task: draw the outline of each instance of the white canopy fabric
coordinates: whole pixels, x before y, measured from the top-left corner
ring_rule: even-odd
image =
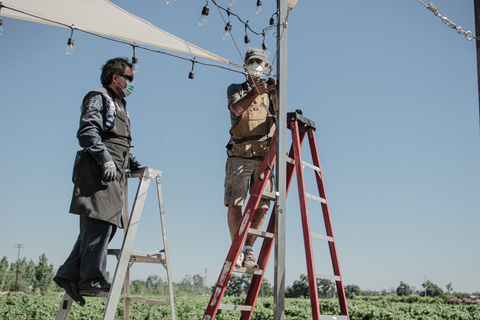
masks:
[[[1,16],[57,26],[63,26],[53,22],[59,22],[66,25],[62,27],[71,27],[93,33],[150,46],[224,63],[228,63],[228,60],[206,51],[156,27],[147,21],[135,16],[106,0],[1,0],[3,7],[0,12]],[[33,17],[7,8],[8,7],[36,16],[53,21],[51,22]]]

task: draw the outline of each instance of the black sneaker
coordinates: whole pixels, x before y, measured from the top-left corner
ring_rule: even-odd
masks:
[[[83,307],[84,307],[86,302],[85,300],[80,294],[77,287],[76,283],[67,279],[55,276],[53,279],[56,284],[60,287],[64,289],[69,296],[78,304]]]
[[[78,292],[82,295],[90,295],[105,292],[109,292],[111,287],[111,284],[105,280],[101,280],[103,281],[92,281],[86,286],[81,285]]]

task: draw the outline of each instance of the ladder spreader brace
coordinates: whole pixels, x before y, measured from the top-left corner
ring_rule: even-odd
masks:
[[[137,192],[130,216],[128,214],[128,179],[126,181],[124,192],[124,214],[124,223],[126,226],[122,249],[109,249],[107,254],[117,256],[117,264],[110,292],[102,293],[94,296],[107,298],[103,319],[111,320],[114,319],[121,293],[122,287],[124,287],[125,319],[130,319],[130,302],[158,305],[165,305],[170,306],[171,315],[171,319],[175,320],[175,315],[173,289],[166,229],[164,207],[160,180],[162,172],[157,170],[146,168],[143,173],[137,174],[127,173],[127,178],[140,178],[140,182],[138,186]],[[164,249],[149,253],[136,251],[133,251],[133,246],[146,198],[151,179],[156,179]],[[139,298],[130,296],[130,282],[129,269],[135,262],[146,263],[154,263],[161,264],[166,268],[169,293],[169,300],[159,300]],[[63,320],[67,319],[73,300],[67,293],[65,293],[55,320]]]
[[[292,144],[287,158],[286,191],[287,196],[295,172],[296,171],[305,249],[312,314],[312,320],[349,320],[348,310],[344,288],[339,265],[337,252],[325,190],[314,132],[316,128],[314,122],[304,117],[299,109],[295,113],[287,113],[287,126],[292,132]],[[276,145],[274,136],[271,141],[268,152],[265,158],[249,198],[241,221],[216,284],[202,320],[213,320],[218,310],[241,310],[241,320],[247,320],[251,319],[256,301],[259,293],[271,250],[273,246],[275,235],[275,206],[273,208],[266,232],[249,229],[261,197],[272,199],[272,194],[265,194],[264,189],[271,171],[266,168],[272,168],[276,158]],[[221,302],[230,278],[233,271],[237,272],[250,273],[246,268],[239,268],[235,266],[236,259],[240,252],[245,239],[249,234],[263,238],[263,243],[258,258],[259,271],[253,272],[251,282],[244,305],[226,305]],[[317,283],[317,278],[335,280],[341,315],[320,315]],[[334,275],[324,275],[315,273],[312,245],[312,237],[328,241]],[[321,202],[325,225],[326,235],[311,232],[308,211],[307,198]],[[307,193],[305,189],[304,166],[314,170],[318,189],[318,196]],[[313,165],[302,161],[301,148],[307,132],[312,158]]]

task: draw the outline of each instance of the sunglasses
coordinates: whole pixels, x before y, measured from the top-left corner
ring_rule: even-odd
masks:
[[[118,75],[122,77],[123,77],[128,80],[128,81],[133,82],[134,79],[133,76],[128,75],[124,74],[122,75]]]

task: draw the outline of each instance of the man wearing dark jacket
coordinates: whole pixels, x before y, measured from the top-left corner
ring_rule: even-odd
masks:
[[[123,228],[122,210],[123,204],[123,188],[125,184],[125,169],[136,171],[145,169],[129,152],[131,140],[130,122],[124,98],[134,92],[132,64],[125,58],[115,58],[106,62],[102,69],[101,82],[103,86],[88,93],[82,102],[80,124],[77,136],[80,145],[83,149],[77,153],[74,166],[73,181],[75,185],[70,209],[70,213],[80,215],[80,232],[70,256],[58,270],[54,280],[63,289],[81,306],[85,306],[85,299],[81,296],[110,291],[110,284],[105,280],[108,244],[115,234],[117,227]]]

